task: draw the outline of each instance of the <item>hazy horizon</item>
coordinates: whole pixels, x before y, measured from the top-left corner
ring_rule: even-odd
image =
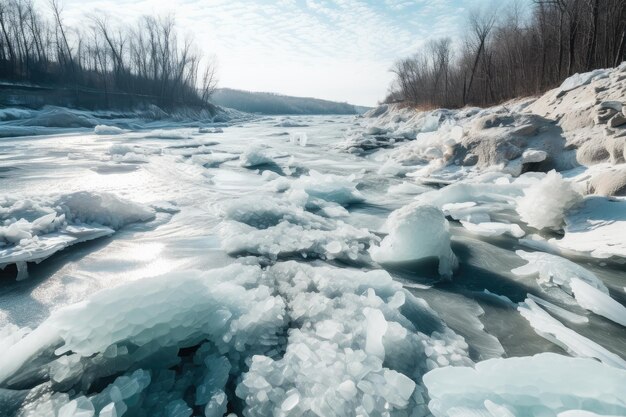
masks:
[[[147,14],[174,15],[183,35],[192,35],[202,52],[216,57],[219,82],[218,87],[258,92],[267,92],[300,97],[311,97],[365,106],[373,106],[383,99],[393,76],[389,70],[395,60],[412,52],[429,39],[445,36],[457,38],[464,27],[468,9],[493,2],[489,0],[387,0],[379,2],[360,2],[352,0],[309,0],[305,1],[283,0],[273,2],[212,0],[208,5],[199,0],[185,0],[175,4],[158,0],[95,0],[87,2],[76,0],[64,0],[63,5],[63,18],[69,25],[84,22],[85,14],[103,13],[109,16],[111,22],[118,20],[127,22]]]

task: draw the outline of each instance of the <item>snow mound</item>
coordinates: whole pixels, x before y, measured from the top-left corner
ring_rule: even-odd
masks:
[[[536,184],[529,187],[524,190],[524,196],[518,200],[517,209],[521,219],[530,226],[539,229],[560,229],[563,225],[565,216],[570,209],[582,201],[582,195],[575,190],[571,183],[563,179],[561,175],[555,171],[550,171],[545,177]]]
[[[591,359],[572,358],[552,353],[542,353],[534,356],[502,359],[491,359],[478,363],[474,368],[466,367],[450,367],[433,370],[423,377],[431,400],[428,406],[435,417],[451,416],[522,416],[591,415],[583,411],[606,415],[626,415],[626,399],[623,394],[623,387],[626,382],[626,371],[608,366]]]
[[[270,155],[267,147],[257,144],[253,144],[248,146],[240,156],[240,164],[242,167],[251,168],[263,165],[270,165],[275,164],[274,160]]]
[[[385,224],[385,228],[389,233],[382,241],[379,246],[374,246],[369,250],[373,260],[381,264],[418,261],[433,257],[439,258],[439,272],[442,276],[451,277],[453,272],[457,265],[457,260],[450,246],[449,224],[441,210],[433,206],[412,203],[391,213]]]
[[[103,125],[96,125],[94,129],[94,133],[97,135],[116,135],[124,133],[124,130],[120,128],[115,126]]]
[[[564,80],[558,89],[560,91],[564,92],[568,92],[582,86],[589,84],[592,80],[597,79],[604,78],[608,77],[610,70],[604,69],[597,69],[591,72],[583,73],[577,73]]]
[[[13,196],[0,198],[0,267],[4,268],[7,264],[18,264],[18,278],[26,278],[26,262],[40,262],[55,253],[74,244],[112,234],[118,229],[130,223],[150,220],[155,217],[153,210],[148,207],[122,199],[112,194],[88,192],[75,192],[77,193],[47,197],[32,197],[24,199]]]
[[[335,268],[306,266],[291,262],[273,266],[269,271],[270,278],[277,283],[278,292],[287,300],[287,311],[293,328],[289,330],[286,351],[279,359],[266,356],[255,356],[236,391],[238,397],[245,401],[244,415],[251,417],[274,415],[319,415],[323,416],[409,414],[423,415],[427,413],[423,388],[419,385],[421,376],[428,370],[442,366],[469,364],[466,342],[444,326],[433,332],[423,325],[430,318],[441,322],[422,301],[412,297],[384,271],[361,272]],[[402,309],[415,310],[417,322],[412,322]]]

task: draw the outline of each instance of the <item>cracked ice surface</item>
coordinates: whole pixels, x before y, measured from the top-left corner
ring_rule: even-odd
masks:
[[[523,172],[556,156],[535,143],[509,164],[475,167],[457,165],[455,149],[470,138],[475,118],[500,117],[511,108],[448,110],[421,113],[389,107],[379,118],[318,117],[262,118],[237,125],[213,119],[148,120],[49,109],[43,112],[48,124],[55,114],[84,122],[87,129],[41,131],[38,139],[2,139],[1,199],[0,253],[51,240],[61,250],[53,257],[42,251],[29,251],[30,280],[15,283],[15,267],[6,265],[0,287],[0,410],[9,416],[99,417],[280,416],[398,416],[623,415],[626,405],[618,390],[622,387],[625,345],[620,199],[581,195],[580,172]],[[82,237],[116,233],[98,244],[77,245]],[[36,110],[10,116],[36,120]]]

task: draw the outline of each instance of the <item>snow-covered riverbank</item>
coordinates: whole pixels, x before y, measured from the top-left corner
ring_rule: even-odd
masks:
[[[405,416],[516,415],[575,416],[578,409],[605,415],[626,415],[626,273],[626,201],[623,196],[625,126],[615,121],[625,99],[626,71],[616,70],[571,80],[544,97],[491,108],[420,113],[391,106],[375,109],[365,117],[275,117],[250,120],[156,121],[54,110],[67,119],[88,120],[89,124],[45,127],[51,113],[4,110],[0,130],[39,135],[0,139],[0,267],[4,267],[0,289],[0,410],[8,416],[209,416],[382,415]]]

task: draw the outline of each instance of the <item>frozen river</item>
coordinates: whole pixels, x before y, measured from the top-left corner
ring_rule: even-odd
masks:
[[[69,129],[45,135],[0,139],[0,190],[4,220],[23,212],[32,223],[36,210],[64,212],[69,223],[75,206],[82,207],[72,224],[93,227],[87,233],[107,235],[70,246],[37,263],[28,263],[27,279],[15,280],[17,269],[13,263],[0,271],[0,326],[7,326],[1,341],[3,396],[17,401],[0,401],[12,415],[43,415],[41,410],[58,410],[72,398],[76,405],[100,415],[221,415],[226,411],[242,415],[297,415],[307,409],[325,415],[360,412],[364,415],[427,415],[428,396],[420,376],[435,367],[470,364],[493,358],[530,356],[543,352],[594,358],[620,364],[626,360],[626,327],[589,312],[552,290],[542,289],[536,275],[510,272],[527,263],[515,251],[531,251],[510,234],[475,234],[448,215],[452,250],[459,264],[451,279],[442,278],[435,256],[403,263],[375,263],[369,253],[386,235],[385,223],[392,212],[410,204],[424,191],[440,189],[442,183],[417,186],[400,172],[384,168],[392,148],[356,154],[338,149],[348,132],[360,128],[361,119],[339,116],[265,117],[221,128],[167,125],[124,131]],[[531,295],[551,302],[549,309],[576,336],[541,336],[517,307]],[[602,281],[617,304],[626,305],[623,265],[613,259],[569,258]],[[599,353],[585,355],[570,346],[588,346],[587,341],[598,345]],[[499,217],[530,231],[513,213],[504,209]],[[439,237],[435,232],[406,243],[430,245]],[[85,214],[94,203],[104,214],[94,219]],[[18,329],[37,329],[26,337]],[[102,197],[103,193],[116,196],[112,203]],[[214,326],[224,320],[229,331]],[[118,397],[110,390],[120,384]],[[615,404],[614,414],[626,411]]]

